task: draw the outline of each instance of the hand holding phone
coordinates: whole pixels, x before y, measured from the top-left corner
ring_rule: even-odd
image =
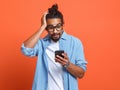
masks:
[[[67,68],[70,64],[69,59],[66,53],[62,50],[58,50],[56,51],[55,52],[55,58],[57,54],[58,55],[60,56],[60,57],[58,57],[54,60],[57,62],[61,64],[62,66],[63,64],[63,67]],[[61,54],[64,53],[64,56]],[[62,57],[63,58],[59,58],[61,57]]]

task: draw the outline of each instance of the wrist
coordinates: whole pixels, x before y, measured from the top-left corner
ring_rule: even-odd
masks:
[[[42,31],[44,31],[46,27],[45,25],[42,25],[39,30]]]
[[[45,29],[46,27],[46,25],[41,25],[41,28]]]
[[[68,60],[67,65],[66,63],[63,67],[67,69],[69,67],[70,63]]]

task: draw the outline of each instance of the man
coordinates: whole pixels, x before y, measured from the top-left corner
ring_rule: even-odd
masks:
[[[36,56],[38,57],[36,68],[36,70],[34,78],[32,90],[78,90],[78,85],[77,78],[81,78],[83,77],[86,70],[86,62],[84,57],[83,48],[81,41],[75,37],[72,36],[67,34],[63,29],[64,22],[62,13],[59,10],[58,12],[58,8],[57,4],[56,4],[49,8],[47,12],[45,12],[41,20],[42,20],[42,24],[39,30],[36,32],[29,38],[25,41],[23,43],[21,49],[24,54],[31,57]],[[64,50],[64,53],[62,53],[62,57],[58,55],[55,56],[55,51],[57,50]],[[41,39],[40,38],[40,37],[44,30],[47,30],[48,34],[45,38]]]

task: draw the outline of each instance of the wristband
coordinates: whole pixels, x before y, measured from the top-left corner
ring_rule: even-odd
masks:
[[[69,60],[68,63],[63,66],[65,68],[67,68],[70,64]]]

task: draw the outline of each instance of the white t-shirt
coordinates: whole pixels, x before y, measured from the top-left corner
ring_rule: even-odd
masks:
[[[49,72],[48,75],[48,89],[46,90],[64,90],[63,81],[63,68],[61,64],[57,62],[55,62],[55,51],[58,50],[59,50],[59,42],[57,42],[51,41],[51,44],[47,47],[46,51],[48,63]]]

